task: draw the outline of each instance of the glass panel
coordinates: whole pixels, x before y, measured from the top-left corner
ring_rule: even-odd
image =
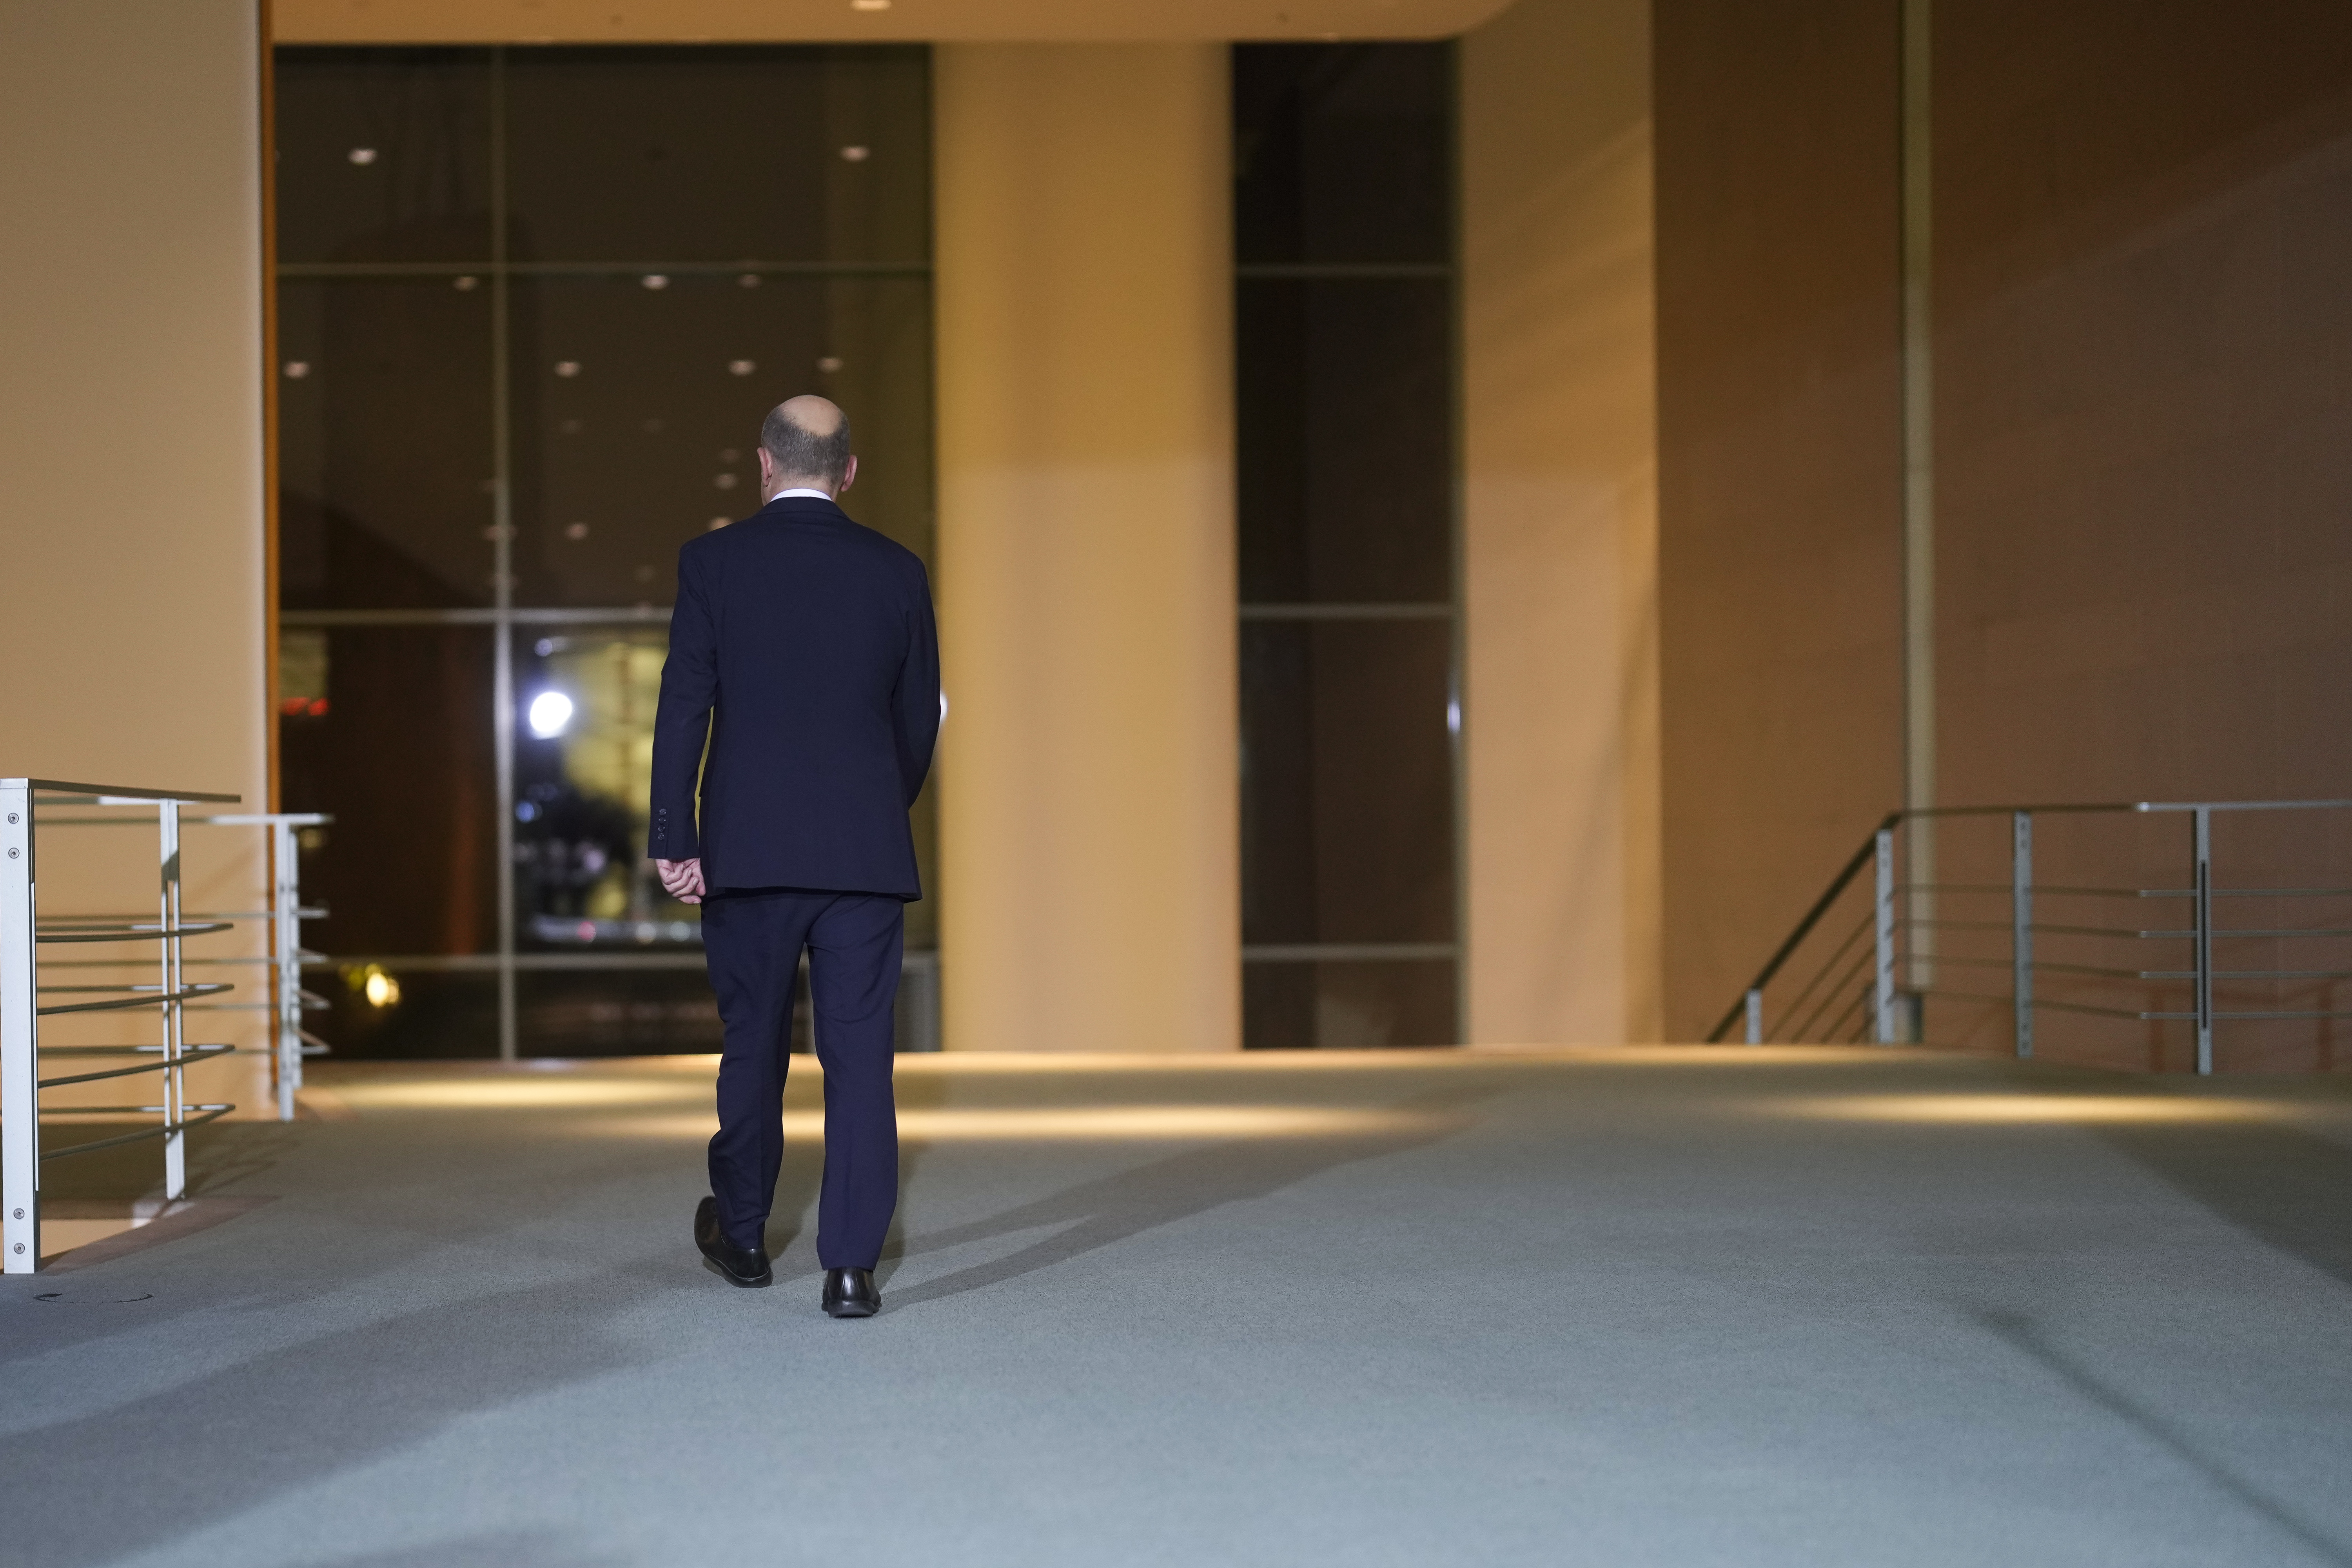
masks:
[[[305,984],[330,1002],[331,1011],[314,1015],[310,1028],[331,1043],[336,1060],[394,1058],[479,1058],[498,1056],[498,979],[491,970],[452,972],[408,969],[396,963],[345,964],[331,972],[312,972]]]
[[[699,947],[699,908],[677,903],[664,892],[646,855],[653,721],[667,637],[658,626],[527,628],[517,634],[515,862],[519,950]]]
[[[526,971],[518,976],[520,1051],[523,1056],[569,1058],[719,1052],[723,1043],[720,1020],[710,984],[698,963],[691,967],[646,969],[618,967],[591,971]],[[805,996],[796,999],[794,1013],[795,1048],[804,1048]]]
[[[278,259],[283,263],[487,259],[489,247],[489,57],[487,50],[286,47],[276,54],[277,235]]]
[[[1455,1040],[1455,966],[1450,960],[1366,963],[1250,963],[1244,965],[1244,1044],[1247,1048],[1351,1048],[1450,1045]]]
[[[1243,45],[1233,50],[1237,255],[1245,263],[1447,261],[1451,247],[1451,48],[1445,44]]]
[[[644,852],[647,825],[652,723],[667,648],[667,628],[650,626],[530,626],[516,633],[516,897],[518,949],[526,952],[699,948],[699,908],[677,903],[663,891]],[[936,793],[928,784],[910,817],[927,899],[907,908],[906,943],[910,952],[936,947]]]
[[[444,607],[486,605],[490,598],[493,453],[489,288],[440,278],[407,280],[289,280],[279,289],[281,602],[285,607]]]
[[[280,716],[281,799],[287,811],[331,813],[333,823],[304,833],[301,871],[304,895],[330,909],[329,918],[306,927],[307,940],[331,955],[465,954],[495,951],[497,836],[491,718],[492,634],[471,626],[294,628],[289,646],[323,698],[289,697]]]
[[[1454,939],[1452,779],[1448,715],[1451,628],[1449,622],[1245,622],[1241,628],[1244,943],[1444,942]]]
[[[757,434],[767,410],[790,395],[820,390],[849,410],[861,470],[845,506],[860,521],[929,555],[932,512],[929,283],[920,279],[792,279],[684,275],[654,290],[633,279],[544,279],[518,283],[514,288],[518,603],[579,606],[668,603],[674,597],[676,551],[688,538],[758,510]]]
[[[1318,281],[1244,279],[1238,286],[1237,394],[1241,592],[1244,602],[1444,602],[1451,598],[1452,424],[1450,288],[1443,279]]]
[[[567,48],[510,52],[506,58],[513,255],[517,260],[820,261],[928,261],[929,205],[928,51],[915,48]]]

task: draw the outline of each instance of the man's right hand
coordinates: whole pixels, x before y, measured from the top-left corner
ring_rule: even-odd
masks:
[[[655,862],[659,878],[666,890],[680,902],[690,905],[701,902],[707,891],[700,859],[697,858],[677,861],[656,858]]]

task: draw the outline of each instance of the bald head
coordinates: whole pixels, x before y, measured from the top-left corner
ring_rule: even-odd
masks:
[[[761,432],[761,446],[766,459],[763,477],[772,490],[813,487],[835,495],[846,487],[855,471],[849,426],[845,414],[828,398],[805,394],[787,400],[768,413]]]

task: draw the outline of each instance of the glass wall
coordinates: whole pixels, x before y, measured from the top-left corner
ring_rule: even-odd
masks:
[[[1234,49],[1244,1039],[1251,1047],[1434,1045],[1459,1039],[1456,822],[1460,733],[1456,582],[1452,48],[1445,44],[1244,45]]]
[[[341,1055],[558,1055],[715,1049],[719,1021],[701,972],[697,910],[666,898],[643,858],[650,728],[679,545],[757,509],[756,430],[766,409],[794,392],[824,392],[849,409],[862,461],[851,513],[929,558],[933,525],[928,54],[903,47],[284,49],[277,54],[282,803],[335,817],[303,841],[305,888],[333,911],[310,935],[340,962],[333,1037]],[[930,1045],[937,1027],[934,905],[910,905],[901,1043]],[[935,887],[931,800],[916,812],[927,889]]]

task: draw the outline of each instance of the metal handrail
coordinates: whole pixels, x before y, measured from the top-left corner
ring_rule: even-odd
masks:
[[[317,958],[299,944],[299,921],[324,914],[300,901],[294,830],[329,820],[317,814],[184,815],[183,806],[235,805],[232,795],[25,778],[0,779],[0,1264],[8,1273],[31,1272],[39,1266],[39,1167],[50,1160],[155,1138],[163,1142],[163,1195],[175,1200],[186,1191],[185,1133],[236,1109],[232,1103],[194,1103],[184,1090],[186,1068],[236,1051],[235,1043],[193,1044],[186,1040],[185,1015],[193,1009],[255,1009],[276,1013],[274,1030],[279,1115],[291,1119],[303,1056],[325,1046],[301,1026],[303,1011],[326,1005],[300,985],[300,964]],[[37,826],[151,825],[158,832],[159,903],[142,911],[35,915]],[[264,827],[269,837],[271,881],[267,909],[194,912],[182,903],[181,832],[196,825]],[[160,1044],[41,1047],[40,1019],[61,1015],[149,1010],[160,1018]],[[145,958],[41,959],[46,944],[153,942],[160,960],[156,984],[39,984],[42,969],[106,970]],[[160,1105],[43,1107],[41,1089],[152,1074],[161,1075]],[[44,1118],[159,1114],[159,1124],[116,1136],[44,1149],[40,1132]],[[183,949],[188,938],[224,932],[241,919],[267,921],[267,957],[188,959]],[[269,1000],[252,1004],[210,1001],[236,988],[233,982],[188,979],[190,964],[262,963],[270,968]],[[46,1057],[156,1058],[42,1078],[37,1065]],[[131,815],[52,810],[110,806],[147,808]],[[44,1002],[44,996],[79,994],[98,999]]]
[[[2216,1005],[2217,982],[2352,980],[2352,970],[2219,968],[2213,960],[2216,942],[2352,939],[2352,926],[2230,927],[2213,920],[2213,901],[2229,898],[2352,899],[2352,887],[2215,888],[2212,876],[2211,822],[2218,814],[2352,809],[2352,800],[2073,802],[1948,806],[1889,812],[1840,869],[1706,1037],[1719,1043],[1742,1026],[1750,1044],[1770,1037],[1813,1037],[1817,1026],[1834,1037],[1861,1005],[1868,1037],[1890,1044],[1901,1034],[1895,1016],[1903,995],[2011,1003],[2018,1055],[2032,1053],[2032,1015],[2038,1009],[2195,1023],[2197,1071],[2211,1071],[2215,1021],[2352,1018],[2352,1009],[2229,1009]],[[2032,879],[2032,822],[2039,816],[2180,814],[2192,819],[2191,886],[2137,889],[2035,883]],[[1898,882],[1894,876],[1896,830],[1909,821],[2005,816],[2012,822],[2011,879],[2008,884]],[[2011,970],[2011,988],[2007,996],[1895,985],[1896,948],[1936,932],[2008,932],[2011,951],[2006,959],[1909,952],[1912,961]],[[1867,868],[1874,871],[1875,895],[1858,929],[1874,937],[1864,961],[1875,969],[1869,987],[1854,1001],[1844,996],[1864,964],[1846,963],[1855,934],[1836,944],[1768,1029],[1764,996]],[[2196,994],[2193,1011],[2126,1010],[2034,994],[2035,975],[2146,982],[2191,981]],[[2187,928],[2140,928],[2035,920],[2035,897],[2188,900],[2192,919]],[[2036,961],[2032,950],[2036,937],[2189,942],[2192,966],[2185,971]],[[1925,901],[1943,893],[1966,898],[2006,894],[2011,902],[2008,921],[1938,916]]]

